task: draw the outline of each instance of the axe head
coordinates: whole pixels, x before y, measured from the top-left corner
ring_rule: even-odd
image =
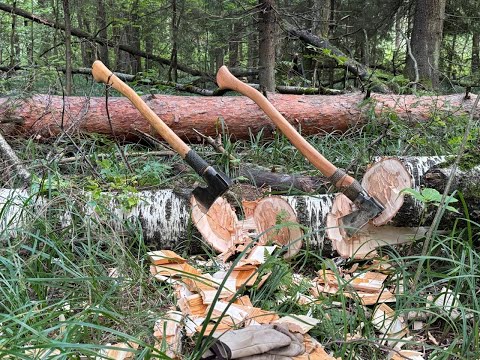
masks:
[[[196,187],[192,192],[198,204],[202,206],[204,210],[208,210],[218,197],[222,196],[228,189],[232,183],[231,179],[223,173],[214,169],[212,166],[208,166],[203,172],[202,177],[207,182],[207,187]]]
[[[232,184],[231,179],[226,175],[220,171],[217,171],[198,155],[194,150],[191,149],[186,155],[184,159],[205,181],[207,183],[207,187],[198,187],[193,190],[192,193],[199,205],[203,208],[204,212],[208,211],[208,210],[218,197],[222,196]]]
[[[340,222],[345,229],[348,236],[350,237],[354,235],[357,231],[365,225],[372,219],[379,215],[385,208],[380,202],[373,197],[370,196],[362,189],[353,200],[353,202],[358,209],[349,214],[344,216],[340,218]]]

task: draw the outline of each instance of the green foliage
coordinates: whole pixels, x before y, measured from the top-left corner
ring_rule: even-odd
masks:
[[[439,206],[442,198],[442,194],[441,194],[435,189],[429,188],[425,188],[419,191],[409,188],[401,190],[402,194],[403,193],[409,194],[422,203],[428,206],[429,205]],[[445,205],[445,209],[452,212],[459,213],[457,209],[449,204],[458,202],[458,199],[451,196],[446,198]]]

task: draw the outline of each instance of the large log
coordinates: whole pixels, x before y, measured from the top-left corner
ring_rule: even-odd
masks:
[[[59,221],[63,227],[68,228],[72,222],[69,214],[83,221],[91,221],[90,227],[103,226],[112,229],[117,229],[116,233],[120,234],[126,232],[125,221],[141,226],[144,240],[151,249],[189,247],[193,252],[201,247],[201,237],[192,226],[190,220],[190,203],[188,193],[181,193],[170,190],[142,191],[137,194],[139,201],[137,205],[128,210],[121,206],[115,196],[107,203],[102,215],[97,214],[88,203],[89,199],[88,193],[76,197],[76,201],[67,201],[61,197],[62,203],[33,196],[24,190],[0,189],[0,239],[9,233],[14,235],[15,230],[24,227],[23,231],[28,231],[28,226],[34,226],[34,218],[45,216],[45,221],[52,221],[52,213],[48,208],[53,208],[59,216]],[[331,242],[325,239],[326,218],[331,209],[335,194],[324,194],[313,196],[287,196],[283,197],[295,211],[299,223],[305,227],[304,247],[328,257],[333,254]],[[421,203],[416,202],[413,198],[407,197],[398,214],[388,225],[374,228],[370,233],[376,236],[407,236],[409,232],[415,232],[424,209]],[[425,182],[425,173],[444,160],[440,157],[417,158],[400,158],[412,177],[412,187],[418,190]],[[480,212],[471,212],[471,218],[478,222],[480,218]],[[480,180],[477,175],[472,181],[478,184]],[[428,220],[424,225],[429,224]]]
[[[96,133],[110,135],[113,126],[116,136],[131,140],[137,139],[138,135],[135,129],[157,136],[148,123],[126,98],[110,97],[108,101],[112,127],[108,123],[106,111],[105,98],[67,97],[56,96],[38,95],[25,99],[0,98],[0,130],[6,135],[39,136],[43,138],[55,137],[64,130]],[[426,121],[432,114],[466,114],[470,109],[474,99],[465,100],[463,95],[429,96],[418,97],[411,95],[372,95],[371,103],[365,104],[362,94],[352,93],[335,96],[319,96],[269,94],[269,99],[291,124],[300,129],[303,135],[346,130],[350,127],[365,124],[368,120],[367,111],[372,106],[377,113],[384,111],[393,112],[406,121],[413,122]],[[221,120],[232,139],[246,139],[262,130],[267,137],[275,128],[273,124],[254,102],[245,97],[238,96],[210,98],[160,95],[152,95],[144,98],[148,105],[183,139],[192,142],[202,141],[194,129],[207,136],[215,136],[222,128]],[[480,110],[476,109],[476,116],[480,115]]]

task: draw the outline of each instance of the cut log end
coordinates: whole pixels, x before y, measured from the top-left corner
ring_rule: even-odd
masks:
[[[375,254],[375,248],[383,243],[398,243],[403,241],[402,233],[397,237],[387,230],[385,234],[386,238],[382,240],[382,231],[376,227],[383,225],[392,219],[399,210],[403,204],[403,195],[401,191],[412,186],[412,180],[410,175],[401,162],[395,159],[384,159],[379,162],[371,166],[366,172],[362,181],[362,185],[369,195],[375,198],[384,205],[385,209],[380,215],[373,219],[359,231],[349,238],[341,222],[341,218],[359,209],[343,194],[339,194],[334,200],[331,211],[327,216],[326,223],[327,228],[326,233],[327,237],[332,241],[333,248],[343,257],[350,257],[361,258]]]
[[[303,233],[298,223],[295,211],[285,200],[279,197],[270,197],[255,201],[243,202],[244,208],[245,220],[239,220],[231,205],[223,198],[219,198],[206,213],[198,205],[192,196],[192,220],[204,239],[208,243],[216,250],[229,256],[237,251],[241,251],[251,242],[258,238],[257,246],[269,243],[287,247],[285,257],[289,258],[297,254],[301,250]]]
[[[412,179],[405,167],[399,160],[386,158],[372,165],[366,172],[362,181],[362,185],[369,195],[377,199],[380,203],[384,205],[385,209],[379,216],[372,220],[372,224],[376,226],[380,226],[385,224],[393,218],[403,204],[403,195],[401,191],[412,186]]]

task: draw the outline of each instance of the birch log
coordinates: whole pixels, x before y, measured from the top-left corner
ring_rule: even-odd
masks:
[[[83,220],[99,218],[98,223],[121,230],[125,221],[141,225],[141,229],[145,242],[153,249],[163,249],[187,246],[191,249],[199,249],[202,244],[200,235],[190,226],[190,200],[187,192],[178,193],[170,189],[151,191],[143,191],[138,193],[139,203],[128,211],[120,205],[118,199],[113,194],[111,199],[108,203],[104,215],[98,214],[88,204],[89,194],[84,194],[77,196],[80,200],[72,201],[65,205],[71,207],[76,203],[84,215]],[[282,197],[294,208],[299,223],[307,229],[304,240],[304,246],[325,256],[333,255],[330,241],[325,241],[325,218],[330,211],[335,194],[324,194],[315,196],[286,196]],[[32,223],[34,219],[44,215],[49,206],[61,206],[41,197],[32,196],[27,190],[9,189],[0,189],[0,234],[2,238],[12,235],[22,227],[28,228]],[[426,184],[425,174],[433,167],[443,161],[442,157],[409,157],[400,159],[412,176],[413,188],[419,189],[421,185]],[[388,225],[388,232],[395,231],[394,227],[415,227],[419,225],[420,216],[424,210],[421,204],[415,201],[411,197],[407,197],[399,212],[404,215],[393,219]],[[64,214],[59,220],[65,227],[69,226],[71,219],[67,208],[63,210],[59,209],[58,213]],[[477,222],[480,217],[480,213],[471,213],[472,217],[476,216]],[[458,182],[460,189],[462,183]]]

